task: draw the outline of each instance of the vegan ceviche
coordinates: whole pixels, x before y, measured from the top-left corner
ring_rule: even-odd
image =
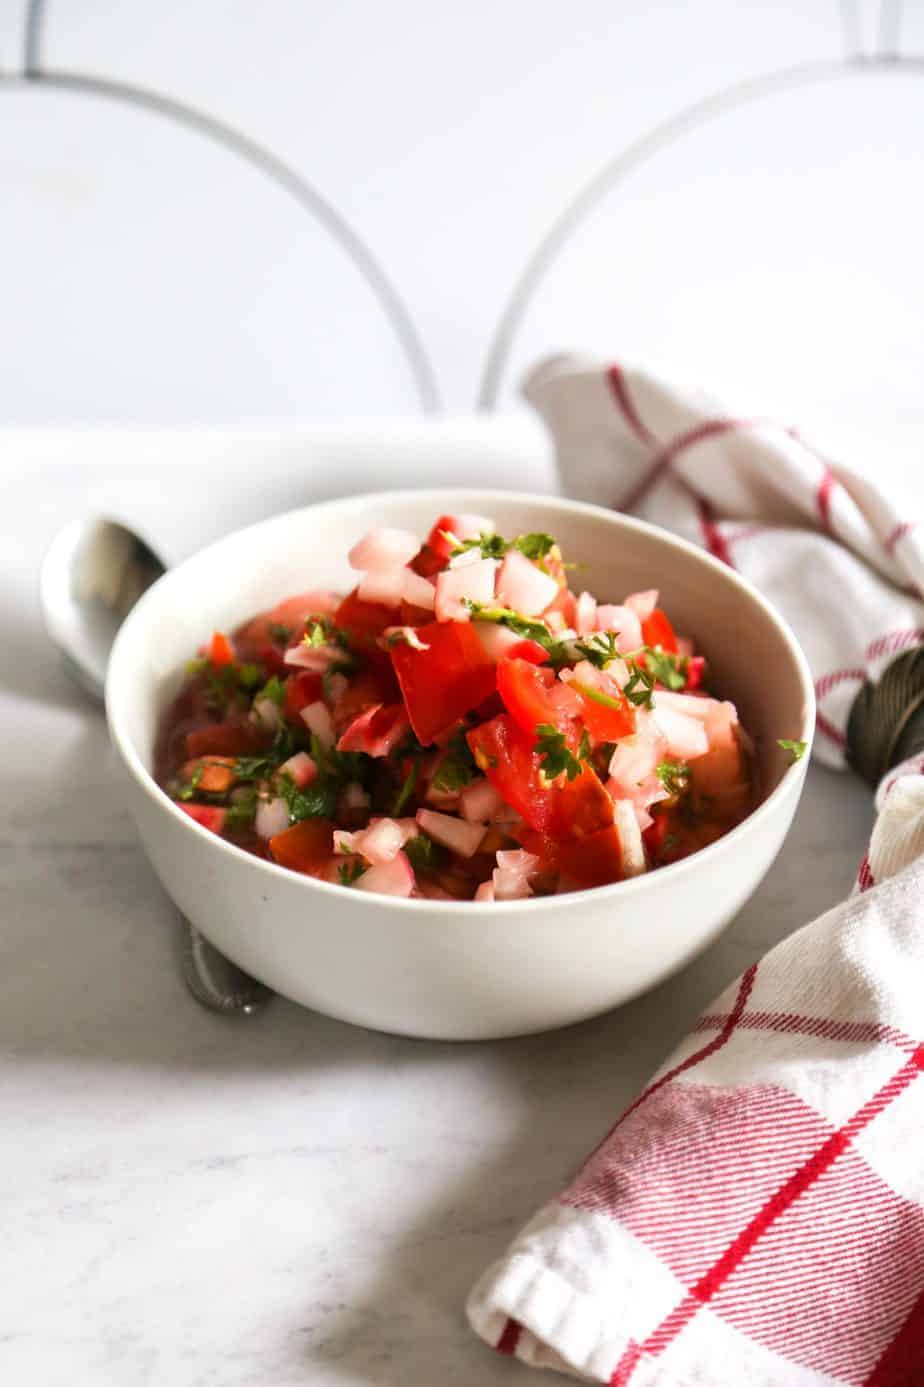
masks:
[[[287,598],[229,633],[216,632],[188,666],[182,688],[160,722],[154,774],[170,798],[197,823],[250,852],[297,872],[354,890],[446,900],[501,901],[601,886],[677,861],[725,834],[747,814],[756,796],[750,742],[732,703],[713,695],[706,660],[672,625],[654,590],[634,592],[616,604],[570,587],[580,568],[566,563],[553,536],[539,532],[503,538],[485,516],[442,515],[424,541],[401,529],[373,529],[348,553],[358,584],[345,596],[318,590]]]

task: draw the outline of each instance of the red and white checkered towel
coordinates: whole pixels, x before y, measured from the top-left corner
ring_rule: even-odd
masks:
[[[727,989],[592,1153],[565,1192],[541,1210],[473,1290],[468,1309],[474,1330],[500,1351],[583,1379],[635,1387],[924,1387],[924,756],[891,770],[877,792],[878,819],[851,898],[786,940]],[[820,457],[793,431],[760,419],[729,418],[704,396],[620,368],[559,358],[534,371],[526,391],[552,428],[567,493],[637,513],[698,542],[743,571],[778,604],[797,631],[816,675],[820,712],[816,754],[829,765],[844,766],[846,716],[861,681],[877,676],[898,650],[924,642],[924,532],[871,482]]]

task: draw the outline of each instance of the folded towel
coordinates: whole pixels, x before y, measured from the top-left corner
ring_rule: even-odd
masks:
[[[499,1351],[585,1379],[631,1387],[917,1387],[924,1385],[924,906],[924,757],[917,711],[924,702],[924,673],[915,653],[924,642],[924,535],[907,509],[870,480],[821,457],[793,431],[763,419],[730,417],[706,397],[637,372],[559,357],[534,371],[525,390],[551,428],[568,494],[623,509],[675,530],[744,572],[778,605],[799,635],[815,675],[819,708],[816,756],[829,765],[881,769],[876,824],[851,897],[783,942],[721,995],[585,1162],[567,1189],[538,1213],[473,1290],[467,1310],[474,1329]],[[858,726],[890,679],[901,695],[882,701],[874,730]],[[896,658],[917,663],[896,685]]]

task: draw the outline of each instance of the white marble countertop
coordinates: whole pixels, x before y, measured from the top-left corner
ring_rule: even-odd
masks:
[[[644,1000],[565,1032],[497,1043],[455,1045],[408,1041],[350,1028],[277,999],[259,1019],[233,1024],[199,1010],[182,989],[172,956],[175,915],[146,862],[120,803],[101,713],[70,688],[43,642],[34,590],[38,557],[57,525],[81,507],[105,503],[131,515],[152,512],[154,536],[175,556],[243,514],[278,508],[287,498],[265,469],[257,488],[250,456],[314,456],[309,491],[319,494],[329,482],[315,452],[271,441],[34,438],[7,436],[0,448],[4,503],[0,516],[0,715],[4,729],[0,837],[0,1109],[3,1134],[0,1371],[3,1381],[43,1387],[208,1387],[284,1387],[301,1383],[429,1387],[526,1381],[527,1370],[487,1352],[467,1330],[462,1307],[470,1283],[540,1202],[553,1193],[702,1006],[751,959],[848,890],[871,820],[870,796],[856,781],[813,768],[789,843],[755,897],[710,952]],[[481,449],[479,466],[510,482],[545,484],[551,476],[537,437],[527,429],[505,452],[504,478]],[[381,480],[400,480],[407,454]]]

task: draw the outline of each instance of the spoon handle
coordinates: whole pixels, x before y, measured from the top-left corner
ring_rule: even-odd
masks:
[[[272,990],[249,975],[222,954],[182,916],[179,938],[180,967],[183,978],[192,996],[207,1009],[228,1016],[252,1016],[261,1012],[274,994]]]

